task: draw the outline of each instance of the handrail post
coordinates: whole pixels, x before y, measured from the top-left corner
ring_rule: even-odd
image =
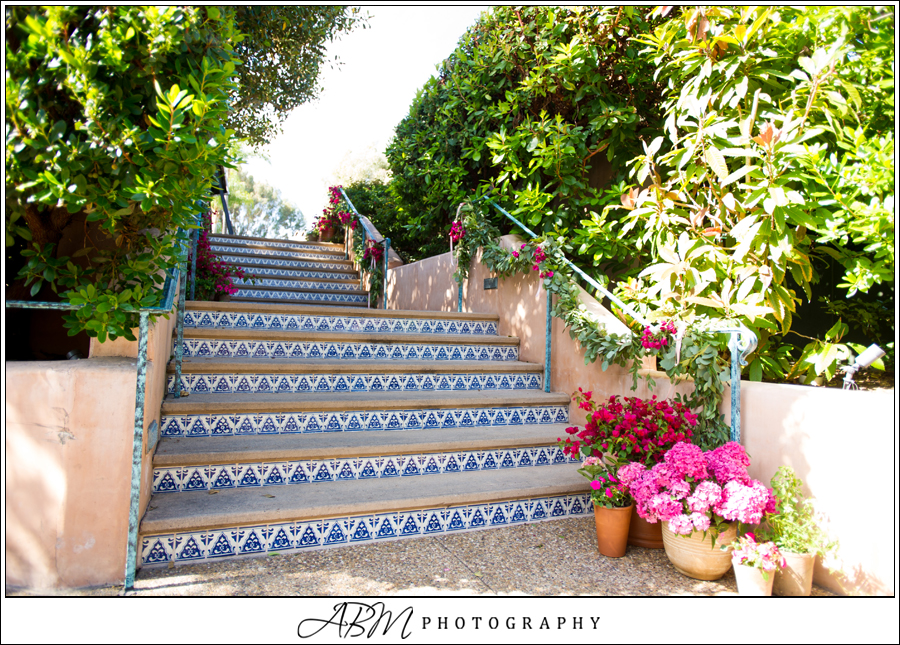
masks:
[[[463,290],[463,284],[461,279],[458,284],[458,301],[457,303],[458,307],[457,309],[458,313],[462,313]]]
[[[141,478],[141,470],[143,454],[143,438],[144,408],[146,389],[147,348],[149,331],[149,313],[141,310],[140,314],[139,341],[137,364],[133,448],[132,476],[131,481],[129,523],[126,552],[125,591],[133,589],[137,564],[137,548]]]
[[[195,297],[196,271],[197,257],[197,250],[199,242],[200,231],[198,230],[190,232],[191,256],[192,260],[191,265],[191,270],[190,274],[191,278],[190,291],[190,299],[194,301]]]
[[[383,279],[383,309],[387,310],[387,294],[388,262],[388,257],[390,249],[390,238],[384,238]]]
[[[740,374],[741,370],[740,365],[741,353],[739,345],[741,335],[739,331],[731,331],[729,341],[729,348],[731,356],[731,441],[739,443],[741,439],[740,418],[741,413],[740,406]]]
[[[551,391],[550,387],[552,336],[552,317],[551,313],[552,305],[552,293],[546,289],[547,299],[547,303],[545,335],[545,354],[544,377],[544,391],[548,393]]]

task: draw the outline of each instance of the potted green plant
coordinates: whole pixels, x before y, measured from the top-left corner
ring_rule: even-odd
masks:
[[[617,479],[615,469],[604,464],[599,457],[589,456],[583,462],[579,472],[590,479],[595,515],[595,522],[599,552],[606,557],[622,557],[626,553],[633,501],[625,485]]]
[[[780,466],[771,480],[771,485],[776,497],[777,512],[767,517],[759,533],[764,539],[773,541],[785,557],[786,565],[776,572],[773,591],[776,596],[809,596],[811,592],[814,567],[816,556],[823,556],[839,546],[818,526],[813,499],[803,499],[802,482],[790,466]]]

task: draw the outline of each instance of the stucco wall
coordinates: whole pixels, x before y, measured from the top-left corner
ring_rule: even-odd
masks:
[[[132,469],[137,343],[119,340],[114,343],[92,343],[90,359],[70,361],[8,362],[6,366],[6,585],[34,588],[75,587],[122,583],[124,578]],[[148,429],[154,419],[158,424],[164,390],[165,368],[171,349],[171,336],[175,316],[152,323],[148,343],[148,362],[140,509],[142,515],[149,501],[152,478],[152,453],[147,451]]]
[[[896,543],[892,538],[893,506],[886,510],[883,500],[894,495],[894,391],[865,392],[741,381],[742,442],[751,457],[750,475],[768,484],[780,464],[792,466],[805,484],[805,494],[814,497],[825,518],[827,530],[841,541],[839,557],[827,563],[843,572],[834,575],[818,562],[815,577],[816,583],[838,592],[852,594],[892,594]],[[546,297],[536,273],[499,280],[499,289],[484,291],[483,280],[491,275],[480,263],[477,254],[464,289],[463,311],[499,314],[499,334],[520,337],[520,360],[544,363]],[[644,368],[642,374],[652,376],[655,386],[651,391],[643,378],[634,392],[627,371],[613,365],[604,373],[598,364],[585,365],[582,352],[555,318],[552,329],[551,390],[572,393],[579,387],[595,392],[595,398],[616,395],[669,398],[676,392],[688,393],[692,387],[690,380],[673,385],[662,372]],[[449,253],[391,270],[388,279],[388,309],[457,311],[457,287],[452,275],[455,269]],[[582,301],[603,320],[621,324],[595,300],[583,292]],[[720,410],[730,420],[730,389],[726,387]],[[582,425],[585,414],[570,403],[570,421]],[[517,236],[504,236],[501,243],[509,248],[521,243]],[[867,473],[864,485],[857,479],[860,467]]]

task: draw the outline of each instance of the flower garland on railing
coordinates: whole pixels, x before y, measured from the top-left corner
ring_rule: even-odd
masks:
[[[384,253],[383,243],[376,243],[370,239],[364,241],[364,235],[353,235],[353,248],[355,256],[359,261],[360,270],[368,275],[369,295],[372,302],[376,302],[384,290],[384,269],[383,265]],[[334,222],[340,222],[341,230],[346,229],[353,231],[362,226],[355,212],[351,210],[340,191],[341,186],[330,186],[329,191],[329,204],[323,212],[323,217],[328,217]]]
[[[674,322],[664,320],[660,324],[648,326],[641,333],[619,334],[610,332],[592,316],[578,299],[579,289],[560,260],[565,251],[572,252],[563,238],[536,237],[513,251],[499,245],[500,230],[470,204],[464,204],[458,211],[456,230],[465,232],[456,239],[457,270],[453,276],[460,285],[467,278],[471,260],[478,248],[483,248],[481,263],[501,278],[537,270],[546,289],[557,297],[550,314],[564,322],[572,338],[578,341],[585,355],[585,364],[601,361],[601,369],[605,371],[612,363],[629,369],[633,379],[632,389],[636,389],[642,360],[646,356],[657,356],[659,366],[674,383],[689,377],[694,379],[694,392],[689,396],[675,395],[674,400],[698,412],[698,425],[694,432],[694,442],[706,450],[722,445],[729,439],[729,429],[718,409],[729,374],[727,337],[715,333],[716,322],[704,317],[697,317],[679,331]],[[652,388],[655,382],[647,375],[648,386]]]

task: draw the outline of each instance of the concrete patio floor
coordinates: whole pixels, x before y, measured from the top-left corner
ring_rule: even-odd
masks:
[[[630,547],[623,558],[608,558],[598,554],[593,516],[541,522],[472,532],[243,559],[138,571],[133,595],[138,596],[488,596],[737,596],[735,578],[731,570],[719,581],[708,582],[691,579],[677,572],[667,559],[664,551]],[[114,596],[120,593],[121,586],[79,590],[8,590],[8,595]],[[830,591],[814,586],[812,596],[834,596]]]

